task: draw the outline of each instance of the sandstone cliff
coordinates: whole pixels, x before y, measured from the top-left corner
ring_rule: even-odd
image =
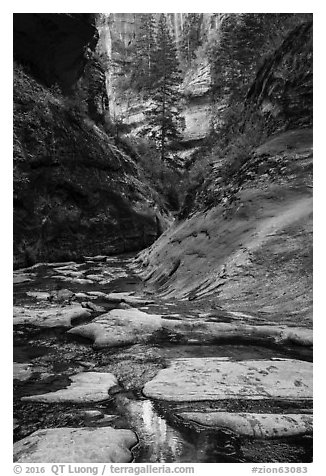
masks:
[[[211,300],[212,305],[256,313],[263,319],[293,322],[300,316],[301,325],[311,325],[312,303],[312,78],[311,22],[299,26],[285,40],[278,50],[268,58],[258,73],[248,97],[264,117],[273,119],[274,133],[241,162],[232,170],[226,167],[231,158],[212,157],[206,180],[195,192],[195,197],[179,221],[162,235],[158,241],[140,255],[143,278],[165,297],[189,300],[205,298]]]
[[[99,31],[99,49],[110,57],[110,67],[107,72],[107,87],[110,116],[115,120],[121,121],[128,126],[129,130],[128,134],[135,136],[141,132],[146,122],[144,112],[149,106],[150,101],[133,91],[131,87],[125,89],[123,82],[124,74],[122,70],[129,61],[128,52],[135,42],[135,36],[139,26],[140,14],[125,13],[117,14],[102,14],[97,23]],[[209,133],[210,123],[210,87],[211,83],[210,68],[207,59],[203,57],[185,71],[183,84],[181,85],[180,94],[183,98],[182,113],[185,127],[183,133],[183,138],[177,153],[183,161],[193,153]],[[167,15],[168,24],[178,47],[183,25],[187,15],[186,13],[172,13]],[[205,36],[213,29],[217,30],[222,14],[212,14],[204,13],[201,18],[200,35]],[[158,18],[160,14],[153,14]]]
[[[102,125],[94,122],[83,107],[78,91],[73,96],[68,92],[76,88],[77,79],[83,74],[83,66],[87,61],[85,50],[96,45],[96,30],[91,16],[76,15],[18,14],[15,21],[14,120],[14,266],[21,266],[39,261],[45,261],[80,258],[84,255],[120,253],[144,248],[156,239],[164,225],[157,203],[161,200],[143,177],[141,167],[113,139],[109,137]],[[65,95],[55,86],[49,89],[54,83],[64,89]]]

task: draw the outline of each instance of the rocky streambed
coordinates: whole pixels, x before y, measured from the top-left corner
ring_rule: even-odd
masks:
[[[294,323],[283,326],[267,317],[246,313],[227,311],[207,300],[162,300],[145,286],[138,276],[133,256],[107,257],[85,257],[84,262],[40,264],[14,273],[14,460],[21,462],[307,462],[312,461],[312,330]]]

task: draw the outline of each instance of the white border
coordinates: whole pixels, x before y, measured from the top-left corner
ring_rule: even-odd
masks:
[[[314,18],[314,138],[315,158],[314,190],[315,212],[314,227],[314,252],[316,258],[314,264],[314,337],[315,341],[314,390],[314,425],[315,429],[314,446],[314,462],[309,466],[308,475],[317,475],[326,474],[323,466],[325,439],[325,396],[324,383],[326,379],[324,368],[324,354],[323,349],[325,330],[324,302],[322,298],[325,286],[323,279],[325,272],[324,234],[325,214],[325,198],[323,191],[326,178],[325,167],[326,160],[325,145],[325,127],[323,119],[326,113],[323,107],[324,101],[325,77],[323,69],[326,57],[325,50],[326,43],[323,33],[325,29],[325,10],[322,2],[312,1],[284,1],[276,0],[272,2],[252,1],[203,2],[175,1],[166,0],[162,3],[138,1],[134,3],[130,1],[120,0],[110,5],[110,1],[58,1],[54,2],[28,1],[12,1],[2,7],[1,24],[1,89],[2,96],[1,107],[1,169],[0,180],[2,229],[1,252],[2,257],[1,282],[1,317],[2,323],[1,360],[4,377],[1,394],[2,432],[1,448],[4,457],[2,474],[12,474],[12,370],[12,276],[12,148],[12,12],[46,12],[50,13],[69,12],[75,13],[86,12],[140,13],[145,12],[264,12],[314,12]],[[203,474],[214,475],[218,473],[224,476],[232,474],[250,475],[251,464],[220,464],[196,464],[196,475]]]

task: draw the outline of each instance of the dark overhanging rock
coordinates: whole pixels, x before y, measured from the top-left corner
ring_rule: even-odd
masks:
[[[85,55],[86,48],[94,49],[97,42],[97,31],[95,25],[95,15],[82,13],[78,14],[32,13],[14,13],[13,17],[14,39],[14,58],[30,68],[36,77],[48,86],[58,84],[64,92],[70,92],[82,73],[87,59]]]

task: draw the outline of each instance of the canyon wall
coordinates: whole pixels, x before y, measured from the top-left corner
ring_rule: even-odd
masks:
[[[279,48],[269,56],[259,70],[248,95],[248,107],[265,116],[273,118],[274,133],[246,156],[239,147],[234,158],[234,169],[226,167],[231,159],[226,157],[223,163],[219,157],[212,157],[203,184],[198,187],[192,200],[180,219],[157,240],[151,247],[140,255],[139,261],[142,266],[142,276],[162,297],[189,300],[209,299],[212,306],[256,314],[264,321],[293,322],[300,320],[300,325],[311,326],[312,312],[312,131],[312,22],[307,22],[295,28],[285,39]]]
[[[18,267],[32,264],[37,261],[54,261],[80,259],[83,255],[120,253],[142,249],[156,239],[164,227],[164,214],[158,194],[153,190],[144,177],[140,166],[107,132],[103,124],[95,122],[88,114],[87,98],[81,97],[77,82],[82,80],[88,65],[88,56],[96,47],[98,35],[93,16],[81,14],[19,14],[14,16],[14,258],[14,265]]]
[[[141,129],[145,121],[144,110],[149,106],[149,101],[134,93],[129,89],[122,94],[118,83],[121,77],[121,65],[128,60],[127,56],[128,48],[134,43],[140,20],[141,14],[122,13],[118,14],[101,14],[97,23],[99,34],[99,49],[107,54],[110,61],[110,67],[107,72],[107,87],[110,116],[115,120],[120,120],[129,126],[132,135],[136,135]],[[185,125],[181,149],[177,154],[182,158],[189,156],[208,135],[210,124],[210,102],[209,91],[211,83],[210,68],[207,59],[204,58],[186,72],[180,93],[183,98],[182,114]],[[169,26],[178,46],[187,13],[168,13],[167,17]],[[225,14],[215,14],[203,13],[201,23],[201,35],[206,35],[212,30],[217,30]],[[154,14],[158,20],[160,14]]]

